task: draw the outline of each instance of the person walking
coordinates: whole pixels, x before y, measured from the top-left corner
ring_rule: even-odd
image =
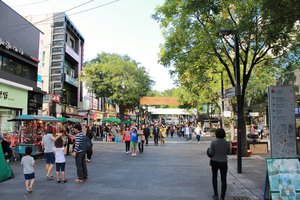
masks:
[[[76,124],[74,127],[74,132],[76,133],[75,142],[75,147],[73,153],[72,151],[72,155],[75,157],[75,161],[77,170],[77,174],[78,178],[76,179],[75,180],[76,183],[82,183],[87,179],[88,175],[88,173],[86,163],[86,159],[85,155],[86,153],[81,146],[82,147],[84,134],[82,132],[82,127],[80,124]]]
[[[228,169],[227,156],[229,154],[230,150],[230,143],[224,139],[226,134],[224,129],[220,128],[215,130],[215,133],[216,139],[212,141],[209,150],[208,148],[208,153],[210,156],[210,162],[212,173],[212,181],[214,193],[213,198],[214,200],[218,200],[218,182],[217,180],[218,172],[220,169],[221,179],[221,193],[220,200],[224,200],[225,198],[226,191],[227,187],[227,173]]]
[[[125,150],[126,154],[129,154],[130,150],[130,144],[131,136],[130,131],[128,125],[125,129],[125,131],[123,133],[123,138],[122,138],[125,143]]]
[[[145,138],[144,133],[141,127],[140,128],[138,131],[138,142],[139,154],[142,154],[144,150],[144,146]]]
[[[201,130],[199,123],[195,129],[196,138],[198,143],[200,143],[201,131]]]
[[[191,135],[190,131],[190,127],[188,125],[187,123],[183,129],[184,131],[184,136],[186,139],[186,141],[189,141],[190,139],[190,133]]]
[[[48,180],[53,180],[52,172],[54,165],[55,161],[55,157],[53,149],[54,147],[54,141],[60,136],[54,136],[53,133],[53,128],[52,126],[48,126],[46,130],[46,135],[43,136],[42,140],[42,144],[44,147],[44,151],[46,162],[46,168],[45,166],[46,172],[46,176]]]
[[[150,129],[148,123],[145,128],[143,130],[145,138],[145,145],[148,146],[148,144],[150,133]]]
[[[86,136],[90,139],[91,143],[91,147],[86,150],[87,157],[86,161],[89,162],[91,162],[91,160],[93,153],[93,146],[92,139],[93,139],[95,135],[94,134],[90,129],[88,125],[86,128]]]
[[[135,156],[137,156],[136,152],[138,140],[138,135],[137,128],[135,127],[133,127],[130,133],[131,135],[131,139],[130,143],[131,145],[132,157]]]
[[[155,123],[155,126],[153,130],[154,141],[154,145],[157,146],[158,146],[158,139],[160,130],[157,123],[156,125]]]
[[[163,124],[160,130],[160,136],[159,134],[160,138],[161,146],[164,146],[165,144],[165,139],[167,135],[166,134],[167,130],[165,126]]]
[[[55,142],[55,146],[53,150],[54,150],[55,157],[56,171],[56,179],[57,183],[65,183],[68,181],[65,178],[65,149],[63,145],[63,141],[62,137],[59,137]],[[60,172],[61,174],[61,179],[60,176]]]
[[[32,188],[35,181],[35,175],[34,168],[35,162],[33,157],[31,156],[30,156],[32,152],[32,147],[28,146],[25,150],[25,156],[23,156],[21,160],[21,164],[23,168],[23,172],[25,179],[25,183],[26,193],[30,193],[33,191]]]

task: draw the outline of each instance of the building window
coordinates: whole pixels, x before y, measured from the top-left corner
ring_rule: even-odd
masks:
[[[70,40],[70,47],[75,50],[75,42],[71,37]]]
[[[62,66],[62,62],[52,62],[51,67],[61,67]]]
[[[52,69],[51,72],[51,74],[61,74],[61,69]]]
[[[61,81],[61,76],[60,75],[58,76],[51,76],[51,82],[56,81]]]
[[[64,41],[53,41],[53,47],[63,47],[64,43]]]
[[[53,34],[60,34],[64,33],[64,29],[62,28],[58,29],[54,29],[53,31]]]
[[[52,55],[52,60],[62,60],[63,58],[63,56],[61,55]]]
[[[62,85],[61,83],[54,83],[53,86],[54,84],[54,89],[61,89]]]
[[[63,40],[64,39],[64,35],[54,35],[53,38],[53,40]]]
[[[56,27],[63,27],[64,26],[64,22],[54,22],[53,26]]]
[[[52,53],[62,53],[62,48],[52,48]]]

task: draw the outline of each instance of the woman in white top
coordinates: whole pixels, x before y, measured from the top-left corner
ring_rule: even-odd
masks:
[[[65,183],[68,181],[65,178],[65,153],[63,144],[63,140],[62,137],[59,137],[55,142],[55,147],[53,149],[55,155],[56,171],[56,177],[57,183]],[[61,180],[60,177],[59,172],[61,172]]]
[[[195,129],[196,138],[198,143],[200,143],[201,129],[199,123]]]

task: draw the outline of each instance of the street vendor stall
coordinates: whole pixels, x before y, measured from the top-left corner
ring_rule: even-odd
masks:
[[[14,135],[17,135],[17,140],[14,140],[15,146],[15,151],[20,157],[24,155],[25,154],[25,150],[27,146],[31,146],[33,150],[32,155],[32,156],[37,157],[42,157],[43,155],[43,150],[41,142],[45,130],[49,124],[50,123],[54,123],[58,121],[55,117],[50,116],[30,115],[21,115],[13,119],[7,121],[15,121],[19,122],[18,125],[18,129],[19,130],[15,131]]]

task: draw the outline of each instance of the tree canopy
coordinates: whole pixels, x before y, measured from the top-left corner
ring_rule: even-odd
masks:
[[[123,108],[133,108],[139,104],[139,100],[140,96],[146,95],[148,91],[150,91],[153,83],[144,67],[140,67],[138,63],[126,55],[122,56],[117,54],[101,53],[94,59],[86,63],[85,64],[83,69],[82,80],[86,82],[87,87],[89,91],[93,93],[98,97],[106,97],[112,100],[116,103]]]
[[[299,18],[299,10],[293,8],[293,2],[296,3],[296,0],[285,0],[283,4],[276,0],[274,4],[273,1],[262,0],[166,0],[163,5],[157,7],[153,17],[161,26],[165,41],[161,46],[160,61],[165,67],[172,67],[172,73],[178,74],[179,84],[183,85],[193,94],[197,94],[198,89],[198,98],[210,99],[214,89],[212,85],[207,84],[210,79],[213,71],[223,71],[226,76],[226,80],[232,87],[236,87],[236,80],[235,61],[236,57],[235,46],[239,47],[239,58],[241,77],[241,99],[240,105],[244,105],[247,88],[249,85],[251,77],[254,73],[255,69],[265,69],[269,68],[276,59],[286,57],[291,49],[295,49],[299,48],[300,27],[296,22]],[[246,136],[242,135],[243,146],[245,147]],[[245,134],[245,128],[244,119],[241,118],[243,126],[243,131]],[[288,9],[293,14],[285,15],[288,11],[284,9]],[[259,70],[254,75],[259,76]],[[280,5],[282,7],[277,7],[273,5]],[[251,81],[255,84],[255,79]]]

